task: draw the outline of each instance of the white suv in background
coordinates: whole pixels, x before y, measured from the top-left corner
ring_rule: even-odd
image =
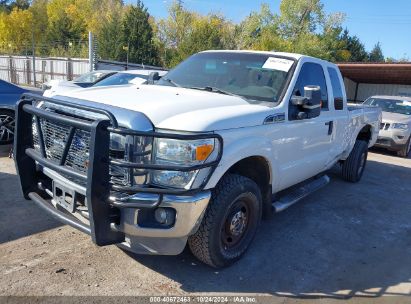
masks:
[[[392,151],[396,151],[399,156],[403,157],[407,157],[411,149],[411,97],[393,96],[372,96],[367,99],[364,104],[381,107],[382,113],[382,121],[376,146],[382,147]]]

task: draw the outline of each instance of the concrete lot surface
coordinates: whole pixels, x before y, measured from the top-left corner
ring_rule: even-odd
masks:
[[[187,251],[178,256],[138,256],[124,252],[115,246],[97,247],[91,242],[90,237],[68,226],[63,226],[29,201],[24,200],[20,192],[13,162],[7,158],[7,150],[3,147],[0,152],[0,295],[178,295],[188,295],[208,293],[220,295],[264,295],[285,296],[287,300],[297,297],[322,295],[327,298],[351,297],[358,300],[388,295],[402,295],[400,303],[411,301],[411,204],[411,159],[401,159],[391,154],[379,151],[370,153],[366,170],[361,182],[357,184],[346,183],[338,177],[338,167],[330,171],[331,181],[329,185],[268,221],[264,221],[251,248],[241,261],[229,268],[217,271],[201,264]]]

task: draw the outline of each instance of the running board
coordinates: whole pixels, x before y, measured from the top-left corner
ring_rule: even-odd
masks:
[[[284,210],[292,205],[296,203],[310,194],[320,189],[325,186],[329,183],[330,179],[327,175],[309,181],[305,183],[298,187],[286,192],[284,196],[279,197],[279,199],[273,202],[272,205],[274,212],[278,213]]]

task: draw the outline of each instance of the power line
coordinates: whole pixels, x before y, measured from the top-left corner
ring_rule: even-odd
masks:
[[[387,25],[406,25],[411,24],[411,19],[387,19],[369,18],[365,18],[367,17],[361,18],[356,18],[348,17],[346,20],[346,21],[359,23],[375,23]]]

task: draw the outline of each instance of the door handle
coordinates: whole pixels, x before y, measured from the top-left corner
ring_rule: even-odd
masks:
[[[329,121],[324,124],[328,126],[328,135],[332,135],[333,131],[333,121]]]

